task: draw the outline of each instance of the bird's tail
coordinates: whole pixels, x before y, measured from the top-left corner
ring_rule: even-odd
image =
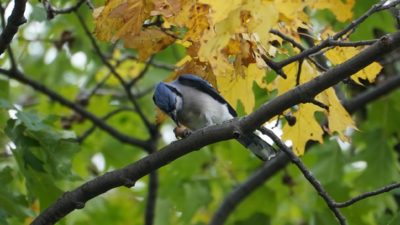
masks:
[[[252,133],[242,136],[238,139],[237,139],[242,145],[248,149],[263,161],[267,161],[276,156],[276,150],[270,145],[254,133]]]

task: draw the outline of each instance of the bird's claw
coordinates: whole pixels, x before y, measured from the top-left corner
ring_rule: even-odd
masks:
[[[181,138],[185,138],[189,136],[189,134],[190,136],[192,132],[188,129],[184,127],[178,127],[174,128],[175,137],[178,139]]]

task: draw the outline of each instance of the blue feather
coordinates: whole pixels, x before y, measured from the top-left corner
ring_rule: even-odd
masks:
[[[159,82],[161,83],[158,83],[155,89],[155,92],[153,96],[153,100],[156,105],[163,111],[168,114],[174,110],[175,109],[176,101],[176,93],[172,90],[170,86],[169,86],[163,82]]]

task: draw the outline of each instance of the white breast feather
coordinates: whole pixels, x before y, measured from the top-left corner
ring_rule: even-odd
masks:
[[[174,86],[182,93],[183,97],[183,103],[181,113],[178,112],[178,117],[181,123],[189,128],[193,130],[201,128],[209,125],[221,123],[225,121],[233,118],[230,114],[228,108],[226,104],[222,104],[211,97],[211,96],[196,89],[175,83]]]

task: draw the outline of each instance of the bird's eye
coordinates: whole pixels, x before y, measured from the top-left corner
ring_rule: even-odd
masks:
[[[156,102],[154,94],[152,98],[154,103],[155,102]]]

